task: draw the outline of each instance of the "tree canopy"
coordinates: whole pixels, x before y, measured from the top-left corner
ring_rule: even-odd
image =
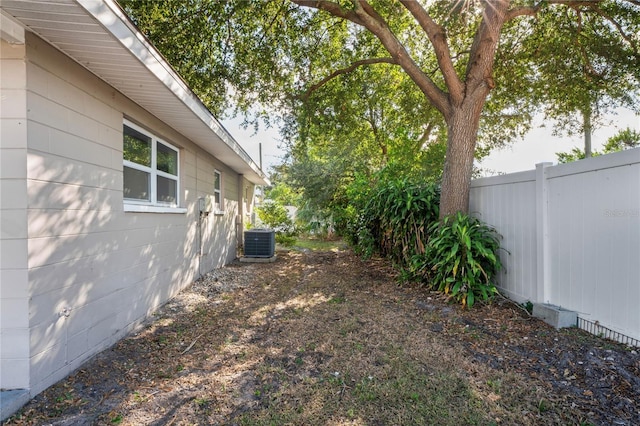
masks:
[[[217,0],[122,0],[125,10],[215,113],[257,111],[257,118],[273,124],[275,110],[291,153],[290,162],[301,170],[300,176],[315,176],[317,188],[306,187],[312,194],[322,196],[321,186],[339,183],[353,173],[367,173],[394,161],[401,162],[422,158],[422,152],[433,142],[446,139],[440,215],[468,210],[468,193],[475,154],[509,141],[527,130],[531,116],[544,105],[551,116],[560,118],[585,109],[600,110],[604,102],[636,106],[640,33],[640,3],[636,0],[595,0],[573,1],[547,0],[426,1],[402,0],[250,0],[221,2]]]
[[[638,88],[640,77],[640,70],[634,63],[638,63],[638,34],[640,30],[637,7],[624,2],[595,2],[590,8],[548,8],[538,13],[533,36],[528,40],[532,45],[527,49],[545,59],[536,61],[536,67],[540,74],[536,85],[537,95],[547,118],[555,121],[554,133],[571,135],[583,133],[585,137],[585,150],[590,152],[590,135],[592,131],[607,124],[603,118],[617,107],[629,108],[639,113]]]

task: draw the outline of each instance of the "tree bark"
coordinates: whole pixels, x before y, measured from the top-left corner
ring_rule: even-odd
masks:
[[[469,190],[473,169],[474,155],[476,146],[480,115],[486,96],[480,99],[468,100],[460,107],[453,109],[451,114],[446,121],[448,128],[446,159],[442,177],[440,207],[439,215],[441,219],[457,212],[469,213]]]
[[[449,113],[444,114],[448,129],[448,137],[447,150],[441,188],[440,218],[459,212],[469,213],[469,195],[480,116],[488,95],[495,85],[492,76],[494,61],[502,27],[505,21],[510,4],[510,0],[496,0],[485,4],[484,15],[473,41],[464,81],[464,96],[459,100],[451,95]]]

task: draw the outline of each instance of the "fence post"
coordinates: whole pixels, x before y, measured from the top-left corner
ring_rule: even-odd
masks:
[[[551,292],[551,287],[549,245],[549,237],[548,202],[549,201],[547,174],[545,170],[553,164],[549,162],[545,162],[536,164],[536,239],[537,269],[536,278],[537,302],[548,303]]]

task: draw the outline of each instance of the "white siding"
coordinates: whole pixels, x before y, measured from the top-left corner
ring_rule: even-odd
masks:
[[[504,237],[503,246],[512,253],[506,261],[507,273],[501,276],[499,284],[502,290],[519,301],[548,302],[578,312],[579,317],[640,341],[640,187],[640,148],[630,150],[552,167],[539,167],[537,171],[480,179],[472,182],[471,199],[471,210],[480,212],[483,220],[496,227]],[[534,181],[523,182],[525,176]]]

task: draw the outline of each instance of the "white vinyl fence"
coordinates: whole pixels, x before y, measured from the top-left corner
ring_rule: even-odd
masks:
[[[470,210],[485,222],[495,227],[503,237],[501,259],[505,268],[498,278],[499,287],[504,294],[519,302],[549,303],[577,312],[581,328],[636,346],[640,344],[640,148],[555,166],[550,163],[537,164],[534,170],[474,180],[471,185]]]

